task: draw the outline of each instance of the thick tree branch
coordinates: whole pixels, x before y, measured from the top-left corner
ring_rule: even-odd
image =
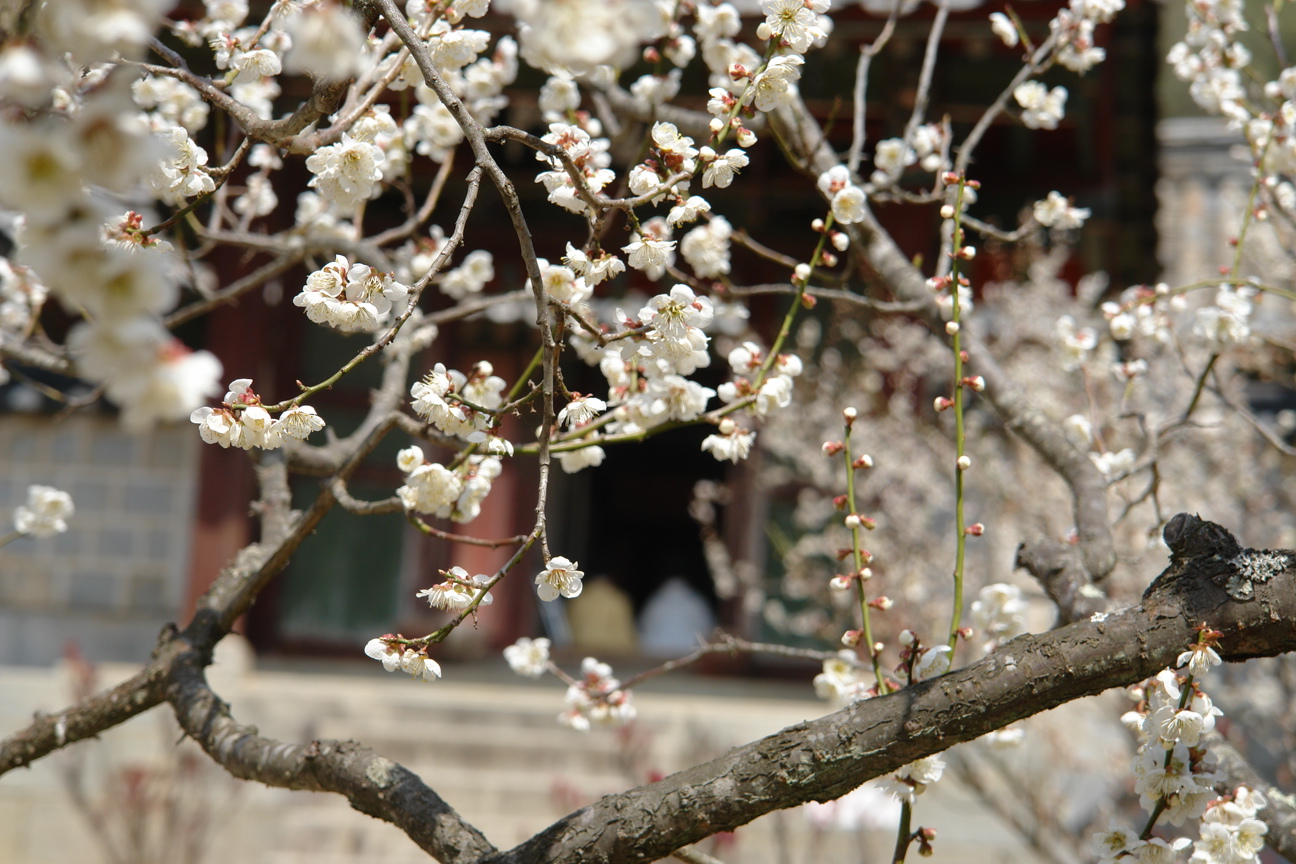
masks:
[[[1219,583],[1220,563],[1211,556],[1166,571],[1172,575],[1143,605],[1096,617],[1048,633],[1017,638],[972,666],[788,729],[653,784],[605,798],[570,815],[514,849],[490,859],[491,864],[538,864],[542,862],[579,861],[588,864],[630,864],[655,860],[711,834],[735,828],[773,810],[836,798],[867,780],[1029,716],[1079,698],[1134,683],[1170,666],[1196,637],[1196,626],[1204,621],[1222,632],[1221,655],[1232,661],[1296,650],[1296,573],[1289,567],[1256,586],[1252,601],[1233,601]]]
[[[234,776],[288,789],[338,793],[344,795],[357,811],[394,823],[419,846],[444,864],[469,864],[497,851],[493,846],[411,771],[352,741],[316,741],[290,745],[268,739],[232,720],[227,707],[209,688],[202,671],[207,662],[200,652],[190,652],[172,667],[166,692],[182,728],[216,761]]]

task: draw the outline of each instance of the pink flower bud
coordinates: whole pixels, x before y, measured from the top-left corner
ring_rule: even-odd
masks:
[[[825,455],[834,456],[840,453],[844,450],[844,445],[842,442],[832,441],[825,441],[821,447],[822,451]]]
[[[852,462],[853,469],[868,469],[873,467],[874,462],[870,454],[863,454]]]
[[[947,397],[942,396],[936,398],[934,401],[934,408],[938,413],[947,410],[953,406],[953,401]]]
[[[965,534],[972,536],[983,536],[986,527],[981,523],[977,522],[970,525],[965,528]]]
[[[846,630],[841,637],[841,643],[847,647],[853,648],[857,646],[862,636],[861,630]]]

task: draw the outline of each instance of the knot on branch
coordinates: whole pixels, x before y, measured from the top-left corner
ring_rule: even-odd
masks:
[[[1171,563],[1151,584],[1143,595],[1144,601],[1156,593],[1169,590],[1179,594],[1206,581],[1222,590],[1235,601],[1247,601],[1254,597],[1256,586],[1264,583],[1291,567],[1296,554],[1287,550],[1258,550],[1242,547],[1228,529],[1193,514],[1181,513],[1173,517],[1164,528],[1163,537],[1171,552]]]

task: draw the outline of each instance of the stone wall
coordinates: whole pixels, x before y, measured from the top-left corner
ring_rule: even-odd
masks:
[[[80,413],[60,420],[40,415],[5,414],[0,423],[0,518],[9,524],[13,508],[25,502],[29,483],[54,486],[70,493],[76,510],[67,533],[50,538],[21,538],[0,549],[0,664],[51,664],[72,641],[92,660],[137,661],[149,654],[161,625],[177,616],[184,595],[194,518],[199,438],[188,428],[173,426],[142,433],[126,433],[115,418]]]

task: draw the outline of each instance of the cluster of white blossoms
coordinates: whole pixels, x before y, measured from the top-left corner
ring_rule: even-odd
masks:
[[[611,168],[610,142],[605,138],[592,137],[587,130],[578,126],[557,122],[550,124],[548,133],[542,137],[542,141],[560,148],[575,166],[580,175],[585,188],[591,194],[596,194],[613,182],[617,177]],[[572,212],[585,213],[590,207],[581,197],[581,192],[560,158],[537,151],[536,158],[547,165],[549,170],[541,172],[535,180],[546,187],[550,201]]]
[[[119,55],[128,60],[140,57],[160,14],[169,3],[138,0],[111,5],[77,1],[42,5],[29,40],[0,48],[0,97],[23,107],[0,122],[0,144],[8,166],[0,174],[0,205],[22,214],[17,260],[5,264],[9,273],[26,266],[25,284],[46,286],[71,314],[85,316],[69,333],[68,346],[80,376],[102,386],[107,397],[121,407],[123,424],[137,430],[161,421],[182,419],[217,390],[221,364],[208,352],[192,352],[171,336],[159,319],[178,300],[178,266],[165,244],[154,242],[133,224],[126,227],[136,242],[108,241],[131,218],[113,214],[103,204],[109,197],[130,194],[144,186],[158,163],[166,161],[166,143],[154,135],[148,121],[132,104],[130,93],[135,71],[101,63]],[[19,318],[9,296],[8,318]]]
[[[799,358],[792,354],[778,354],[766,370],[767,354],[758,344],[749,341],[742,344],[731,351],[727,358],[734,375],[734,379],[719,386],[717,394],[721,401],[729,405],[741,399],[749,399],[746,409],[750,414],[763,418],[777,409],[788,407],[792,402],[793,379],[801,374],[803,367]]]
[[[611,666],[588,656],[582,661],[581,678],[569,686],[565,696],[567,708],[558,718],[561,724],[578,731],[588,731],[592,725],[619,726],[629,723],[637,717],[637,711],[632,701],[630,691],[621,689],[620,681],[613,676]]]
[[[480,593],[479,605],[490,605],[494,598],[488,593],[480,594],[492,582],[492,576],[480,574],[470,577],[465,569],[457,565],[448,570],[440,571],[445,580],[429,588],[417,592],[416,597],[426,599],[431,608],[453,612],[457,612],[469,607]]]
[[[501,461],[494,456],[473,455],[459,461],[448,468],[442,464],[426,461],[421,447],[411,446],[401,450],[397,457],[397,465],[405,474],[405,483],[395,491],[407,511],[447,518],[460,523],[470,522],[480,514],[482,503],[491,490],[493,481],[502,471]]]
[[[1025,615],[1027,604],[1022,598],[1021,588],[1005,583],[994,583],[981,589],[977,600],[971,604],[971,614],[976,627],[986,638],[984,649],[988,651],[1026,632]]]
[[[1063,315],[1055,322],[1054,331],[1055,341],[1060,355],[1062,368],[1067,371],[1079,370],[1086,363],[1091,353],[1098,345],[1097,331],[1090,327],[1080,327],[1071,315]]]
[[[397,281],[392,273],[382,273],[367,265],[353,264],[343,255],[337,255],[335,261],[310,274],[301,292],[293,298],[294,305],[304,308],[310,321],[327,325],[344,332],[370,332],[387,323],[395,310],[403,311],[409,295],[408,287]]]
[[[386,636],[372,639],[366,644],[364,651],[366,655],[381,662],[385,670],[391,672],[402,671],[417,679],[430,682],[442,676],[440,665],[426,654],[426,648],[414,649],[397,641],[400,637],[387,634]]]
[[[1057,59],[1060,64],[1074,72],[1083,74],[1105,59],[1105,50],[1094,45],[1094,31],[1097,24],[1108,23],[1125,7],[1124,0],[1070,0],[1069,7],[1060,11],[1050,23],[1050,30],[1057,40]]]
[[[872,672],[861,665],[857,653],[852,650],[841,650],[836,656],[823,661],[821,673],[814,678],[813,685],[817,696],[830,702],[837,706],[843,706],[876,696],[876,683],[873,679]]]
[[[1196,309],[1193,332],[1207,343],[1212,351],[1218,352],[1230,345],[1246,343],[1251,334],[1249,319],[1253,308],[1251,299],[1257,293],[1254,287],[1247,285],[1236,286],[1224,283],[1218,288],[1213,304]]]
[[[1014,98],[1022,110],[1021,118],[1024,125],[1029,128],[1051,130],[1056,129],[1064,114],[1068,92],[1065,87],[1057,86],[1050,89],[1040,82],[1029,80],[1017,86],[1013,92]]]
[[[223,448],[257,449],[274,450],[293,440],[305,440],[314,432],[322,430],[326,424],[313,408],[307,405],[292,405],[275,418],[263,405],[261,397],[252,390],[252,378],[232,380],[219,408],[199,407],[190,414],[190,421],[198,426],[200,436],[205,443],[219,444]]]
[[[1186,302],[1183,294],[1171,294],[1169,285],[1161,282],[1154,287],[1139,285],[1124,289],[1118,301],[1105,301],[1100,308],[1108,323],[1112,339],[1123,341],[1140,336],[1164,345],[1170,344],[1172,337],[1171,312],[1185,308]]]
[[[1244,124],[1253,114],[1246,104],[1247,96],[1243,77],[1251,62],[1251,53],[1238,39],[1241,33],[1249,29],[1244,17],[1244,7],[1240,0],[1205,0],[1199,3],[1185,4],[1185,13],[1188,18],[1188,28],[1184,39],[1173,46],[1167,56],[1176,76],[1189,84],[1189,93],[1196,104],[1209,113],[1221,114],[1238,125]]]
[[[1078,230],[1091,215],[1091,209],[1074,207],[1069,200],[1056,191],[1051,191],[1045,199],[1034,204],[1032,214],[1036,222],[1045,227],[1060,230]]]
[[[501,407],[506,381],[493,374],[493,366],[488,362],[482,361],[474,365],[467,376],[457,370],[447,370],[441,362],[411,387],[412,407],[419,416],[442,432],[468,440],[476,433],[484,433],[494,426],[494,416],[491,412]]]
[[[1093,844],[1102,864],[1112,864],[1125,858],[1132,862],[1170,862],[1191,842],[1194,846],[1191,864],[1247,864],[1258,860],[1268,827],[1254,816],[1266,803],[1263,796],[1240,786],[1233,795],[1220,799],[1214,789],[1220,777],[1202,738],[1215,727],[1215,718],[1221,714],[1195,680],[1222,661],[1211,645],[1218,635],[1205,631],[1197,643],[1178,657],[1177,666],[1184,674],[1167,669],[1131,693],[1140,700],[1139,708],[1124,715],[1122,722],[1143,739],[1132,763],[1141,806],[1176,826],[1200,820],[1200,840],[1182,838],[1171,841],[1156,837],[1141,838],[1135,831],[1117,825],[1094,836]]]
[[[829,202],[835,220],[846,225],[862,221],[866,213],[866,193],[861,187],[853,183],[850,171],[845,165],[837,165],[819,176],[816,186]]]
[[[1137,457],[1136,451],[1130,447],[1117,450],[1090,450],[1098,444],[1098,440],[1093,431],[1091,422],[1083,415],[1075,414],[1066,418],[1062,424],[1063,431],[1068,441],[1079,450],[1086,453],[1103,476],[1108,478],[1120,476],[1132,469]]]
[[[66,532],[68,528],[67,521],[74,514],[74,506],[71,496],[67,492],[48,486],[33,484],[28,487],[27,503],[16,508],[13,514],[14,529],[18,534],[39,537],[47,537]]]

